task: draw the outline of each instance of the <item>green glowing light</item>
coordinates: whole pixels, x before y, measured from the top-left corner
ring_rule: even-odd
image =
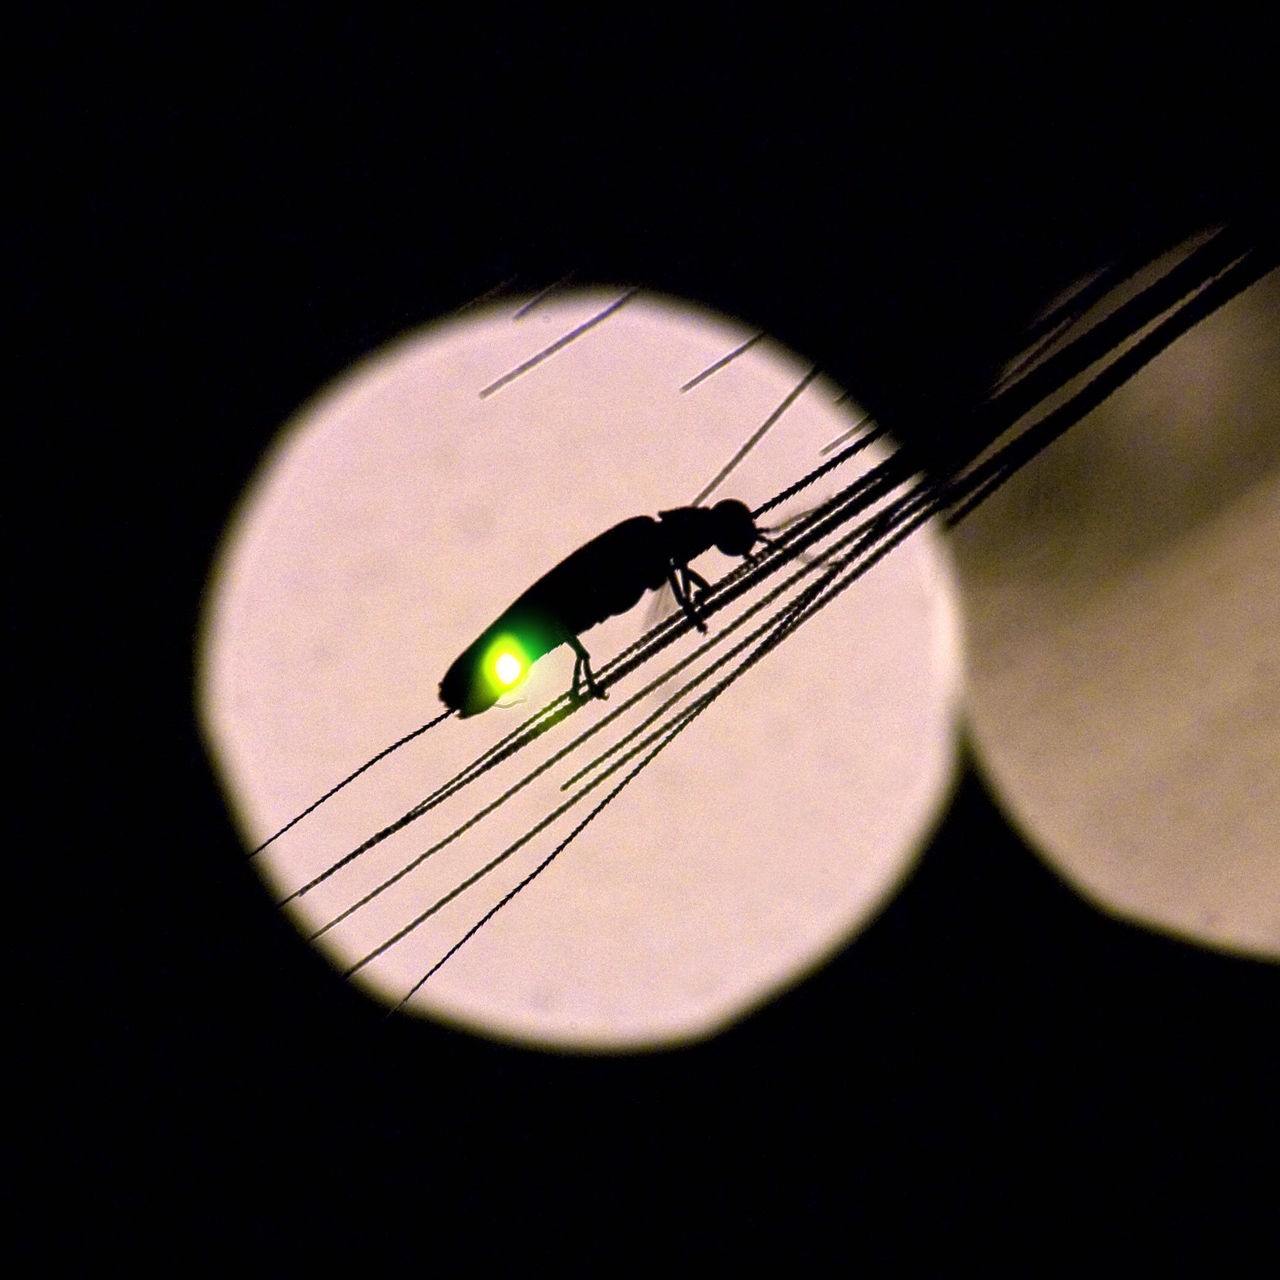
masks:
[[[524,670],[524,666],[520,658],[512,652],[508,650],[500,653],[497,657],[494,664],[494,670],[499,683],[506,687],[514,685],[520,678]]]
[[[489,701],[513,690],[527,677],[531,664],[525,645],[519,637],[510,631],[496,637],[488,645],[480,662],[478,677],[483,687],[488,690]]]

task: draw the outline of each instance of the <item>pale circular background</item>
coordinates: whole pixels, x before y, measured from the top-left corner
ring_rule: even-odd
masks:
[[[1274,272],[1202,322],[1020,473],[957,529],[954,543],[962,588],[969,668],[966,705],[981,760],[1011,816],[1050,862],[1090,899],[1114,914],[1206,944],[1260,956],[1280,957],[1280,273]]]
[[[686,391],[681,387],[754,336],[737,323],[641,293],[534,368],[484,397],[479,392],[618,300],[622,291],[590,290],[476,309],[407,337],[352,369],[300,413],[271,450],[230,525],[208,592],[198,705],[208,745],[249,846],[264,838],[368,757],[441,710],[436,685],[451,660],[533,580],[581,544],[624,517],[687,504],[808,372],[804,363],[762,340]],[[847,942],[907,872],[946,796],[954,764],[959,645],[950,570],[935,533],[923,529],[728,691],[586,828],[553,865],[436,973],[406,1007],[501,1037],[571,1048],[639,1048],[709,1034],[796,980]],[[362,777],[256,859],[273,894],[281,898],[419,800],[569,685],[573,656],[565,647],[537,664],[518,707],[445,722]],[[559,786],[587,757],[577,752],[322,939],[339,968],[357,960],[566,799]],[[632,693],[669,660],[666,655],[518,757],[336,874],[291,909],[304,932],[318,927]],[[616,778],[360,973],[368,989],[394,1005],[465,931],[583,818]],[[862,415],[822,378],[812,382],[719,493],[756,505],[816,465],[819,450]],[[597,670],[644,630],[643,607],[583,634]],[[784,518],[854,478],[848,468],[775,514]],[[696,567],[713,580],[737,563],[710,552]],[[686,637],[670,654],[691,653],[698,638]]]

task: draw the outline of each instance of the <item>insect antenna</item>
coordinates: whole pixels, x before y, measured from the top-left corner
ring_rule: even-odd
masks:
[[[775,552],[786,545],[782,536],[820,508],[821,504],[816,504],[792,515],[772,526],[757,526],[758,539],[770,550]],[[813,558],[803,553],[795,553],[803,563],[813,563]]]

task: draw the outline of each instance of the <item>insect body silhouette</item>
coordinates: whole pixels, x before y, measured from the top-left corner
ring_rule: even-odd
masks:
[[[707,629],[694,608],[691,587],[705,593],[709,584],[689,567],[689,562],[714,547],[725,554],[750,558],[753,546],[766,540],[757,529],[748,506],[730,498],[711,507],[691,506],[626,520],[586,543],[527,589],[451,665],[440,684],[441,701],[464,718],[482,712],[519,684],[535,661],[565,643],[576,653],[572,693],[580,698],[583,686],[594,696],[604,697],[591,672],[588,654],[578,637],[584,631],[634,607],[646,590],[656,590],[668,582],[685,614],[701,631]]]

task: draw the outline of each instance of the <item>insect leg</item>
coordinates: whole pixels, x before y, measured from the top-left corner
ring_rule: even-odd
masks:
[[[692,596],[690,589],[690,582],[697,588],[697,601],[700,602],[710,589],[707,581],[700,575],[687,566],[683,566],[681,570],[682,579],[686,594]]]
[[[589,654],[576,636],[569,636],[568,641],[576,656],[572,687],[572,694],[575,699],[582,700],[582,687],[584,683],[589,694],[600,699],[607,699],[607,693],[598,686],[590,669]]]
[[[707,629],[706,625],[700,618],[694,608],[689,591],[689,582],[693,580],[704,592],[709,584],[686,566],[668,565],[668,578],[677,601],[690,621],[694,624],[699,631],[705,633]]]

